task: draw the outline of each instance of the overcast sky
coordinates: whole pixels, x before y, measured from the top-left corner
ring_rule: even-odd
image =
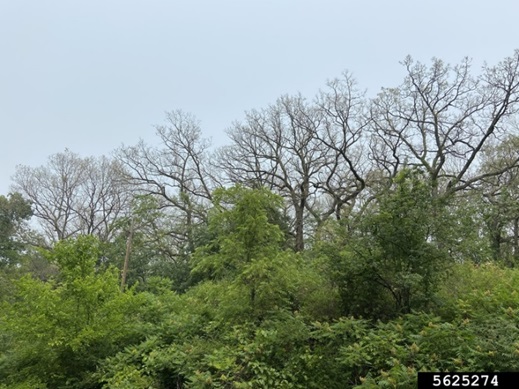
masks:
[[[455,64],[465,56],[473,58],[476,72],[484,61],[495,64],[519,48],[519,1],[513,0],[236,0],[0,0],[0,194],[7,194],[16,165],[42,166],[50,155],[68,149],[84,156],[107,154],[122,144],[133,145],[140,139],[155,142],[154,125],[163,123],[165,110],[181,109],[197,116],[207,137],[211,137],[216,144],[226,144],[224,131],[233,121],[242,119],[245,110],[265,107],[283,94],[301,93],[310,98],[330,79],[340,76],[345,69],[351,71],[369,95],[373,95],[382,87],[398,86],[404,74],[399,62],[408,54],[423,62],[436,57]]]

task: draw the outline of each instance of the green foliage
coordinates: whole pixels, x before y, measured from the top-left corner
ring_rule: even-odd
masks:
[[[60,242],[44,255],[61,270],[55,279],[46,282],[26,276],[12,282],[14,289],[0,307],[0,387],[19,388],[251,388],[415,388],[418,371],[519,371],[519,271],[494,264],[475,265],[471,262],[454,264],[440,277],[445,261],[439,236],[447,232],[439,230],[435,219],[443,214],[430,199],[430,188],[416,171],[398,176],[393,187],[377,201],[377,208],[349,235],[334,231],[317,243],[313,250],[297,254],[284,248],[284,235],[273,217],[280,199],[266,191],[235,187],[215,193],[215,207],[210,213],[205,241],[193,255],[193,274],[200,281],[180,295],[172,291],[173,279],[148,274],[144,285],[120,292],[118,270],[101,265],[107,248],[90,235]],[[394,295],[408,287],[409,301],[400,300]]]
[[[314,348],[327,362],[319,367],[320,377],[333,376],[349,387],[388,387],[415,388],[418,371],[517,371],[519,364],[517,357],[519,353],[518,333],[515,310],[500,310],[497,303],[491,307],[487,304],[488,314],[483,317],[468,319],[460,316],[446,320],[433,314],[421,313],[408,314],[385,323],[381,322],[374,323],[353,319],[342,319],[331,325],[324,323],[315,323],[315,329],[312,335],[315,340]],[[326,388],[334,385],[326,384]],[[515,298],[516,305],[519,299]]]
[[[471,319],[492,315],[496,312],[505,312],[510,309],[514,310],[519,309],[519,272],[514,269],[508,269],[494,263],[488,262],[480,265],[468,262],[463,264],[456,264],[443,284],[438,296],[439,303],[436,309],[442,317],[448,320],[458,317]]]
[[[291,252],[282,250],[282,236],[278,225],[271,223],[269,216],[279,199],[266,191],[236,187],[215,193],[216,206],[209,218],[209,227],[213,240],[196,251],[194,272],[206,279],[179,297],[182,309],[173,313],[152,331],[154,335],[139,345],[128,349],[106,361],[103,378],[114,386],[123,385],[126,379],[151,383],[153,387],[164,388],[173,386],[198,388],[211,387],[260,388],[306,388],[311,378],[300,376],[310,356],[305,354],[310,331],[306,320],[317,317],[324,318],[338,314],[332,305],[337,299],[333,289],[307,260]]]
[[[517,190],[519,181],[519,173],[517,151],[519,144],[519,137],[515,134],[510,134],[499,143],[485,149],[482,162],[482,170],[486,172],[498,170],[499,174],[495,175],[489,175],[475,193],[480,196],[479,203],[480,207],[479,212],[483,221],[482,228],[486,242],[492,252],[493,260],[502,262],[509,266],[517,265],[519,258],[519,191]]]
[[[119,290],[117,270],[111,269],[97,273],[94,266],[98,259],[99,247],[98,240],[90,236],[75,239],[59,242],[47,256],[60,265],[61,275],[59,281],[44,282],[27,276],[15,281],[16,292],[11,300],[3,304],[0,319],[0,328],[9,343],[2,352],[0,367],[0,376],[8,377],[6,382],[13,385],[30,380],[38,380],[53,388],[90,388],[97,387],[92,375],[99,360],[115,352],[134,337],[137,329],[129,318],[130,313],[136,314],[140,299],[131,292],[122,295]]]
[[[209,216],[209,232],[215,238],[207,245],[199,248],[195,256],[195,265],[194,272],[204,273],[211,278],[223,278],[227,276],[233,276],[240,271],[242,266],[249,264],[253,261],[278,254],[283,236],[279,227],[269,222],[269,210],[274,209],[281,206],[281,198],[265,190],[252,190],[240,187],[235,187],[228,189],[219,189],[214,194],[214,208]]]
[[[104,265],[110,265],[122,269],[128,247],[127,243],[131,231],[131,246],[126,283],[129,287],[135,286],[141,290],[146,289],[146,284],[151,277],[168,277],[172,282],[171,287],[178,292],[184,292],[189,285],[190,272],[189,257],[189,250],[185,247],[179,247],[174,240],[172,231],[177,230],[172,226],[177,221],[161,208],[157,199],[148,195],[141,195],[133,198],[130,215],[119,218],[113,225],[113,229],[118,232],[114,234],[114,239],[109,242],[103,242],[102,252]]]
[[[448,250],[449,254],[453,261],[458,263],[466,261],[470,261],[474,263],[482,263],[492,259],[492,249],[484,235],[485,218],[481,210],[485,207],[481,202],[480,196],[476,193],[464,193],[452,199],[452,200],[445,209],[446,213],[441,216],[441,235],[438,240],[442,242],[443,248]]]
[[[374,318],[390,317],[402,313],[408,313],[413,309],[424,309],[433,296],[435,288],[446,265],[446,256],[441,249],[441,244],[437,241],[439,232],[438,227],[441,208],[433,197],[433,189],[417,170],[404,170],[396,177],[392,187],[378,199],[378,208],[373,212],[365,216],[357,231],[346,234],[340,231],[334,241],[323,242],[317,245],[316,255],[323,255],[328,259],[330,276],[339,287],[343,302],[344,313]]]
[[[290,279],[291,275],[296,274],[299,260],[296,255],[288,251],[282,250],[283,235],[278,225],[270,223],[268,215],[281,206],[281,199],[266,190],[253,190],[240,187],[234,187],[229,189],[216,191],[214,195],[215,207],[209,217],[209,230],[215,238],[208,244],[201,247],[195,252],[193,274],[202,278],[217,280],[232,280],[232,286],[236,288],[246,288],[245,292],[249,297],[249,305],[259,315],[277,306],[287,305],[293,284]]]
[[[154,336],[137,346],[129,348],[106,362],[104,379],[108,382],[119,384],[129,376],[152,383],[153,387],[164,388],[173,386],[194,388],[227,387],[247,388],[296,387],[304,388],[304,385],[296,384],[298,379],[295,374],[301,366],[297,350],[303,346],[308,332],[304,322],[290,314],[276,316],[262,322],[259,326],[251,322],[221,325],[216,311],[223,307],[219,306],[212,309],[207,305],[202,309],[191,303],[200,302],[195,296],[182,295],[186,303],[191,302],[187,309],[170,317],[167,321],[168,327],[159,327],[154,332]]]
[[[407,78],[399,88],[385,88],[369,105],[349,76],[329,83],[329,88],[309,105],[301,96],[283,98],[272,109],[248,114],[246,123],[229,132],[235,144],[216,153],[225,175],[217,177],[205,166],[207,145],[199,139],[199,126],[180,112],[171,115],[170,126],[157,128],[166,149],[149,149],[144,143],[120,151],[118,162],[80,158],[67,152],[51,157],[50,169],[19,168],[15,177],[18,188],[35,201],[32,205],[16,193],[0,197],[0,389],[195,388],[415,388],[418,371],[519,371],[519,269],[519,245],[518,138],[512,128],[517,89],[517,54],[476,78],[470,77],[468,61],[453,68],[436,59],[430,68],[406,58]],[[26,229],[33,205],[48,238],[59,241],[50,250],[37,232]],[[254,186],[221,188],[210,194],[221,178]],[[128,257],[129,268],[120,287],[119,271]],[[265,189],[257,188],[265,183],[284,198]],[[368,135],[371,161],[365,158]],[[78,236],[81,230],[100,237]],[[131,204],[128,196],[141,190]]]
[[[19,235],[23,222],[29,219],[32,215],[31,204],[18,193],[11,193],[6,197],[0,195],[0,268],[10,265],[18,263],[20,258],[20,251],[24,246],[17,235]]]
[[[43,253],[51,262],[55,262],[58,266],[60,270],[60,275],[63,282],[72,282],[78,279],[84,279],[95,274],[96,270],[96,265],[101,256],[101,248],[99,240],[93,236],[81,236],[76,239],[61,240],[49,251]]]

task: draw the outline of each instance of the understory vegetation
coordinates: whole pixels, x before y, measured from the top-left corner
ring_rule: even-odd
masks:
[[[13,178],[12,193],[0,197],[0,389],[189,388],[415,388],[419,371],[519,371],[519,135],[515,121],[519,103],[519,54],[513,56],[473,77],[468,60],[453,67],[435,59],[429,67],[407,58],[403,63],[409,75],[398,88],[383,88],[376,98],[366,100],[349,74],[332,82],[310,102],[301,96],[285,97],[264,110],[248,112],[245,120],[228,129],[231,144],[213,151],[192,116],[179,111],[168,113],[167,124],[156,129],[163,146],[154,148],[142,142],[115,151],[113,157],[83,158],[69,151],[53,155],[44,167],[19,166]]]

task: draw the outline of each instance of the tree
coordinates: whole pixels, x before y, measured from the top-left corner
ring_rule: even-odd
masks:
[[[214,238],[208,245],[200,247],[195,253],[193,273],[208,279],[227,279],[248,290],[250,306],[255,310],[264,311],[265,307],[280,304],[288,291],[283,279],[288,269],[295,265],[294,257],[283,249],[283,234],[279,226],[271,222],[271,215],[279,211],[282,204],[281,198],[264,189],[249,189],[237,186],[227,189],[220,189],[214,192],[215,205],[209,217],[209,229]]]
[[[209,170],[208,151],[210,146],[209,141],[201,137],[201,131],[198,121],[191,115],[178,110],[167,113],[166,120],[166,125],[156,127],[156,131],[161,143],[161,147],[152,147],[141,141],[135,146],[125,147],[118,150],[117,157],[119,161],[125,168],[125,180],[140,193],[148,194],[157,198],[159,207],[165,211],[177,224],[171,228],[169,233],[178,242],[174,245],[181,251],[185,248],[190,251],[194,250],[195,241],[194,234],[198,226],[206,221],[205,207],[210,203],[213,189],[219,185],[215,175]]]
[[[2,303],[0,312],[0,332],[6,341],[0,350],[0,374],[3,382],[14,388],[16,384],[38,387],[33,383],[40,382],[40,387],[57,388],[99,388],[99,382],[95,375],[98,364],[105,358],[116,353],[131,342],[140,340],[136,321],[129,318],[138,316],[138,310],[142,303],[141,297],[130,291],[124,294],[119,291],[118,273],[116,269],[95,270],[101,254],[101,242],[93,236],[82,236],[75,239],[69,239],[58,242],[47,254],[49,260],[60,267],[59,279],[46,282],[27,276],[15,281],[16,291],[11,299]]]
[[[12,283],[13,276],[18,275],[22,270],[22,266],[27,251],[31,248],[26,244],[25,237],[27,230],[26,224],[32,213],[31,205],[18,193],[12,193],[6,196],[0,196],[0,301],[8,299],[12,294],[14,289]]]
[[[158,199],[149,195],[136,195],[131,203],[129,215],[118,218],[114,226],[117,232],[111,242],[104,245],[105,263],[115,266],[122,270],[122,283],[131,287],[138,282],[140,288],[147,288],[147,283],[151,277],[159,276],[169,278],[172,282],[173,289],[182,293],[188,285],[190,268],[189,259],[190,252],[184,251],[177,246],[178,242],[171,233],[177,226],[176,221],[160,208],[160,204]],[[194,242],[198,245],[197,231],[195,231]],[[124,262],[126,262],[126,277],[124,277]]]
[[[49,244],[54,242],[83,234],[93,234],[97,236],[103,241],[108,241],[113,235],[113,221],[126,211],[126,206],[128,199],[128,194],[120,179],[121,169],[118,163],[105,157],[95,158],[84,158],[67,150],[65,152],[52,155],[45,166],[33,167],[18,165],[13,179],[14,183],[13,189],[18,191],[26,198],[31,201],[34,213]]]
[[[294,222],[295,251],[304,250],[305,222],[305,211],[315,209],[315,181],[320,168],[329,157],[315,136],[320,120],[318,112],[307,104],[301,96],[291,97],[283,97],[274,105],[262,111],[254,111],[247,113],[245,123],[241,124],[237,123],[227,132],[234,145],[221,150],[220,163],[225,170],[231,182],[260,187],[264,186],[275,191],[287,199]]]
[[[237,186],[226,189],[218,189],[213,193],[214,205],[208,215],[211,241],[195,250],[193,274],[200,276],[200,282],[178,298],[175,310],[168,311],[162,322],[152,324],[149,339],[124,351],[104,363],[104,379],[113,387],[141,386],[164,387],[321,387],[317,386],[305,386],[307,361],[314,359],[303,354],[310,344],[309,331],[304,321],[307,303],[316,289],[329,299],[334,297],[323,286],[315,269],[308,271],[300,255],[283,249],[283,234],[273,215],[281,210],[282,198],[264,189],[252,189]],[[173,295],[167,301],[175,300]]]
[[[466,59],[456,66],[449,65],[438,59],[434,59],[429,67],[408,57],[403,62],[407,75],[402,85],[396,88],[384,88],[371,103],[371,130],[374,138],[373,156],[382,169],[394,177],[401,167],[418,166],[425,171],[437,196],[450,196],[457,192],[470,188],[485,178],[497,175],[518,164],[519,157],[514,158],[509,165],[478,173],[477,168],[486,145],[495,138],[511,130],[508,119],[519,109],[519,49],[513,56],[505,59],[495,66],[485,66],[479,76],[472,76],[470,60]]]
[[[448,262],[446,253],[442,251],[434,241],[441,226],[441,219],[435,217],[439,212],[437,200],[433,198],[429,182],[419,170],[403,170],[393,179],[393,183],[387,192],[379,195],[376,206],[364,215],[364,220],[357,230],[352,233],[339,230],[338,241],[318,244],[318,253],[322,252],[328,258],[330,275],[338,286],[343,300],[344,313],[365,316],[372,318],[383,318],[409,312],[413,309],[424,309],[431,299]],[[393,308],[388,304],[393,301]]]
[[[362,191],[366,188],[368,175],[372,168],[368,158],[368,139],[366,130],[371,120],[366,115],[366,101],[363,93],[358,89],[356,80],[348,73],[344,73],[342,79],[335,79],[327,83],[327,89],[320,92],[316,100],[316,105],[322,113],[322,130],[315,135],[327,149],[327,153],[334,158],[323,167],[317,186],[321,189],[321,194],[331,199],[331,203],[319,220],[323,223],[331,214],[335,215],[336,221],[347,215],[355,208],[355,203]],[[344,216],[344,207],[347,207],[347,212]]]
[[[487,148],[484,153],[480,170],[482,174],[499,171],[502,173],[490,175],[482,179],[474,192],[479,196],[480,212],[483,218],[485,228],[485,233],[488,237],[494,260],[503,260],[511,267],[519,258],[519,192],[517,188],[519,183],[519,167],[508,168],[516,164],[519,141],[519,136],[509,135],[500,142]]]
[[[11,265],[17,263],[19,259],[20,253],[24,246],[24,242],[19,238],[23,228],[23,224],[33,215],[30,202],[24,199],[20,193],[11,193],[6,197],[0,195],[0,265]]]
[[[293,221],[294,249],[301,252],[304,248],[305,238],[309,236],[314,226],[321,224],[333,214],[339,219],[344,205],[353,207],[354,201],[365,186],[361,146],[362,129],[364,125],[362,118],[362,94],[356,90],[354,80],[347,74],[344,79],[329,82],[329,90],[321,94],[314,104],[299,96],[283,96],[274,104],[265,109],[248,112],[243,123],[235,123],[228,132],[233,144],[221,149],[218,162],[226,174],[228,181],[252,187],[265,187],[284,197],[288,205],[287,214]]]

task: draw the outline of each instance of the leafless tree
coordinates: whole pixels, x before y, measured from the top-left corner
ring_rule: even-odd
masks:
[[[408,57],[403,63],[408,73],[404,82],[399,88],[385,88],[372,102],[371,108],[372,130],[375,139],[372,154],[379,163],[390,175],[394,175],[401,166],[419,166],[425,170],[436,188],[438,196],[447,196],[470,187],[485,177],[501,173],[497,171],[478,172],[477,168],[482,151],[491,139],[504,133],[507,118],[516,113],[519,106],[519,50],[494,67],[485,66],[481,75],[476,77],[471,74],[471,63],[467,58],[455,66],[451,66],[438,59],[434,59],[429,67]]]
[[[264,186],[283,196],[287,201],[289,214],[292,218],[296,251],[303,250],[305,237],[311,230],[311,225],[319,225],[333,214],[340,219],[342,207],[346,204],[352,206],[355,199],[365,186],[361,141],[364,124],[362,117],[362,94],[356,90],[354,80],[347,74],[344,79],[331,81],[327,90],[319,95],[314,102],[309,102],[300,95],[282,97],[274,104],[265,109],[248,112],[243,122],[234,124],[228,131],[232,144],[220,150],[219,161],[230,182],[253,186]]]
[[[366,187],[368,175],[372,168],[372,164],[368,157],[368,148],[369,142],[366,129],[369,125],[370,120],[365,113],[366,107],[366,102],[364,93],[358,89],[356,80],[348,73],[344,73],[342,78],[329,81],[325,90],[320,92],[316,100],[317,107],[321,111],[322,125],[316,136],[325,147],[330,158],[321,168],[318,186],[323,194],[327,195],[332,201],[329,207],[321,218],[325,220],[330,214],[335,214],[336,219],[340,219],[345,204],[350,211],[354,208],[357,198]]]
[[[165,125],[155,127],[161,144],[157,147],[150,146],[141,140],[137,145],[119,149],[116,155],[119,162],[125,167],[125,181],[141,193],[149,194],[160,200],[160,206],[173,217],[177,220],[177,227],[171,229],[170,233],[177,240],[179,245],[187,244],[192,250],[194,246],[193,232],[197,225],[205,221],[207,209],[212,197],[212,192],[217,185],[216,175],[209,170],[210,142],[202,137],[199,123],[193,115],[178,110],[167,113]]]
[[[226,173],[231,183],[239,183],[250,186],[263,186],[280,194],[289,202],[294,222],[295,250],[304,249],[305,220],[305,211],[317,212],[315,198],[319,170],[330,158],[322,143],[315,137],[322,120],[321,113],[300,96],[293,97],[283,96],[273,105],[260,111],[255,110],[247,113],[243,123],[235,123],[227,132],[233,144],[220,150],[219,161],[221,167]]]
[[[32,202],[34,213],[42,229],[44,235],[50,243],[81,234],[94,234],[104,241],[110,240],[113,233],[113,222],[121,213],[125,212],[128,199],[128,194],[125,187],[121,185],[120,176],[121,170],[118,163],[105,157],[93,158],[84,158],[67,150],[65,152],[52,155],[45,166],[33,167],[18,165],[13,179],[14,183],[12,189],[19,192]]]

